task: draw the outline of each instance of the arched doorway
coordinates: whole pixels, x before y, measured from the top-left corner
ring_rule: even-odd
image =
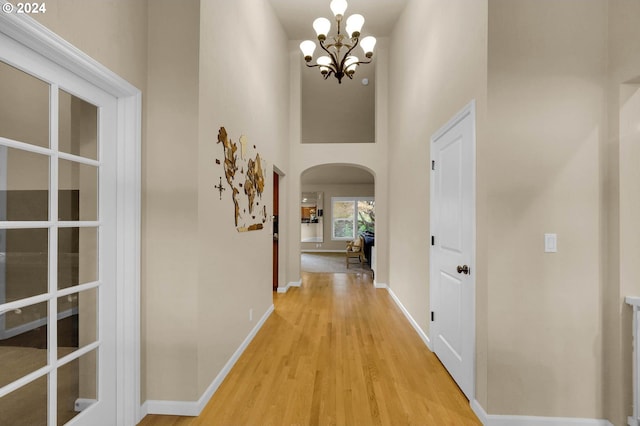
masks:
[[[371,171],[361,166],[349,164],[325,164],[309,168],[301,174],[300,215],[300,252],[301,272],[314,273],[364,273],[373,277],[372,262],[372,251],[375,241],[375,177]],[[364,261],[348,262],[345,254],[347,243],[355,240],[362,247]]]

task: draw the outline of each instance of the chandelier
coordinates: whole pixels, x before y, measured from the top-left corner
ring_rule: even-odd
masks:
[[[377,40],[370,35],[359,40],[361,30],[364,23],[364,17],[359,14],[353,14],[346,19],[346,35],[341,32],[341,28],[344,13],[347,8],[347,0],[333,0],[329,5],[335,17],[337,28],[337,34],[332,36],[328,42],[327,38],[332,23],[327,18],[317,18],[313,23],[313,27],[316,32],[320,47],[328,54],[318,57],[315,64],[311,64],[316,45],[312,40],[305,40],[300,45],[307,67],[318,67],[325,80],[331,75],[335,76],[340,84],[342,79],[345,75],[352,80],[358,65],[372,62],[373,50]],[[368,60],[361,61],[357,56],[350,54],[359,44]]]

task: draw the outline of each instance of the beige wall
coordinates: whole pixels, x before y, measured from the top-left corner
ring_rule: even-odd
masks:
[[[145,339],[144,400],[195,400],[199,398],[197,360],[198,336],[197,314],[198,246],[198,134],[199,44],[200,0],[183,1],[178,9],[173,1],[155,0],[148,10],[147,90],[145,94],[147,143],[144,174],[145,186],[144,192],[145,212],[143,223],[145,242],[143,254],[145,279],[143,302],[146,307],[144,341]]]
[[[640,293],[633,265],[640,239],[637,223],[638,198],[637,153],[640,106],[638,90],[640,82],[639,6],[630,0],[584,1],[490,0],[468,15],[456,9],[463,3],[438,4],[411,1],[391,38],[390,132],[395,142],[390,154],[390,285],[423,329],[427,330],[428,285],[423,285],[429,266],[418,260],[428,258],[428,226],[423,234],[413,234],[402,223],[415,221],[419,211],[428,211],[428,142],[430,135],[473,96],[478,101],[477,176],[477,323],[476,398],[489,414],[606,418],[620,426],[631,410],[630,365],[630,309],[621,302],[624,296]],[[427,27],[426,39],[441,40],[417,60],[417,67],[431,72],[405,72],[393,63],[394,55],[404,56],[402,41]],[[543,233],[557,232],[560,251],[554,255],[542,253]],[[417,182],[417,198],[400,189],[408,181]],[[435,24],[427,25],[413,16],[433,17]],[[410,203],[417,207],[406,212],[393,207]],[[466,35],[473,43],[457,41]]]
[[[146,57],[147,27],[147,0],[47,0],[46,5],[47,9],[46,13],[32,16],[57,34],[143,91],[146,87],[147,69]]]
[[[300,53],[297,42],[290,42],[289,47],[290,92],[289,145],[290,166],[287,191],[290,196],[286,204],[285,213],[292,219],[281,222],[281,240],[287,243],[287,254],[286,284],[294,284],[300,281],[300,208],[301,178],[303,172],[312,167],[327,164],[359,167],[369,171],[375,178],[377,262],[376,282],[384,285],[388,280],[388,217],[389,201],[387,152],[389,148],[387,107],[388,99],[388,39],[380,38],[377,43],[374,63],[376,76],[375,83],[375,125],[376,143],[368,145],[364,150],[362,143],[345,143],[340,145],[340,155],[336,157],[336,149],[333,143],[302,144],[302,83],[301,72],[307,70],[300,67]],[[338,85],[337,81],[322,81],[328,85]]]
[[[261,202],[265,204],[270,218],[272,210],[272,172],[274,165],[287,174],[287,120],[289,116],[287,39],[268,2],[261,0],[201,0],[199,147],[198,204],[199,221],[198,316],[198,392],[204,391],[272,304],[272,251],[271,221],[266,222],[264,230],[240,233],[235,230],[233,206],[229,189],[224,192],[221,200],[213,185],[225,180],[223,166],[214,164],[214,159],[223,159],[223,147],[216,142],[219,127],[224,126],[235,143],[242,134],[247,137],[249,148],[255,146],[265,165],[267,183]],[[253,319],[249,319],[249,311],[253,310]],[[286,201],[284,190],[281,195]]]
[[[301,108],[302,132],[301,139],[302,143],[375,143],[375,68],[373,64],[359,66],[352,81],[346,76],[339,85],[332,75],[326,82],[317,68],[309,68],[305,66],[303,60],[299,60],[301,71],[302,87]],[[357,47],[354,53],[363,57],[361,48]],[[361,83],[363,78],[369,78],[369,84],[365,86]],[[318,46],[316,56],[320,55]]]
[[[302,184],[302,192],[306,192],[319,191],[323,192],[324,198],[323,235],[324,242],[320,243],[301,243],[301,250],[335,250],[344,251],[346,246],[345,241],[331,241],[332,232],[331,215],[331,197],[375,197],[375,184]],[[309,224],[302,224],[300,229],[302,229]],[[316,247],[316,244],[320,244],[320,247]]]
[[[607,151],[608,177],[606,184],[608,213],[607,217],[608,243],[609,250],[606,286],[604,297],[604,388],[606,417],[616,425],[626,425],[626,417],[632,414],[631,352],[631,308],[623,303],[623,297],[640,295],[640,284],[636,277],[636,264],[639,256],[640,238],[639,206],[640,180],[637,174],[640,153],[636,150],[640,143],[638,133],[640,126],[639,90],[640,86],[640,3],[628,0],[610,0],[608,4],[609,44],[608,106],[609,118]]]
[[[358,144],[344,144],[339,162],[366,167],[375,174],[380,262],[391,265],[376,278],[388,283],[422,328],[428,331],[428,270],[429,140],[432,134],[473,98],[477,103],[477,324],[476,398],[488,413],[605,418],[621,426],[630,412],[630,311],[621,298],[640,293],[635,277],[638,241],[638,137],[633,131],[639,113],[637,88],[640,71],[639,4],[634,0],[478,0],[411,0],[386,47],[381,42],[376,64],[376,148],[363,153]],[[212,186],[224,172],[211,163],[223,155],[215,140],[218,128],[224,125],[235,140],[243,133],[266,160],[268,172],[275,166],[285,173],[281,244],[287,248],[285,282],[299,280],[299,209],[300,175],[307,167],[337,162],[331,146],[301,144],[300,56],[296,46],[289,46],[266,1],[191,0],[178,10],[167,1],[154,0],[153,8],[144,0],[48,0],[46,13],[36,19],[144,91],[143,167],[143,383],[143,399],[197,400],[271,303],[270,224],[262,231],[239,234],[234,229],[228,190],[220,201]],[[560,252],[552,255],[542,253],[542,233],[557,232]],[[425,48],[416,56],[405,41],[425,39]],[[271,208],[271,177],[269,172],[264,201]],[[254,63],[266,64],[273,72],[259,72]],[[405,57],[414,57],[413,67],[403,67]],[[424,223],[422,227],[406,227],[405,223]],[[227,43],[228,34],[234,34],[234,44]]]
[[[177,8],[168,1],[108,1],[53,0],[47,3],[47,13],[38,17],[49,28],[132,83],[143,91],[142,346],[142,400],[196,401],[272,303],[271,278],[271,222],[262,231],[240,234],[234,228],[231,200],[227,197],[220,201],[212,186],[223,172],[212,160],[222,156],[221,147],[215,143],[218,128],[225,125],[234,138],[245,134],[266,161],[267,187],[262,197],[271,214],[271,171],[275,165],[286,173],[289,152],[286,146],[288,107],[288,61],[286,39],[267,2],[252,0],[234,2],[190,0]],[[271,72],[265,74],[255,63],[267,64]],[[234,44],[228,43],[228,34],[234,34]],[[238,22],[244,22],[246,26],[239,32]],[[265,78],[273,78],[272,84],[265,84]],[[281,55],[272,53],[282,46]],[[255,313],[249,322],[249,309]]]
[[[485,149],[484,124],[486,97],[487,2],[461,0],[442,2],[438,0],[412,0],[397,23],[390,42],[389,97],[389,204],[390,208],[389,225],[389,285],[422,329],[429,332],[429,290],[428,279],[429,263],[429,159],[430,137],[456,113],[472,100],[476,100],[477,115],[478,195],[478,246],[476,283],[477,289],[477,398],[484,407],[487,399],[486,388],[486,264],[483,260],[483,247],[486,243],[483,221],[486,207],[482,186],[486,169],[481,163],[486,157]],[[409,40],[423,40],[420,53],[416,54]],[[411,68],[406,66],[408,56],[413,60]]]
[[[602,308],[603,260],[606,256],[602,224],[604,172],[601,168],[601,154],[606,136],[605,95],[607,20],[607,4],[600,0],[571,0],[560,2],[549,0],[489,0],[488,106],[489,138],[484,146],[492,154],[488,160],[491,171],[486,180],[488,203],[488,317],[488,399],[486,408],[489,413],[568,417],[603,418],[602,367]],[[548,254],[543,251],[544,232],[558,234],[558,253]]]

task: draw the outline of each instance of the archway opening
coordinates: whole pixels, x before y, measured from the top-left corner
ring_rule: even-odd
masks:
[[[375,176],[370,170],[361,166],[349,164],[327,164],[308,168],[301,176],[300,213],[300,251],[301,273],[356,273],[367,274],[373,277],[373,263],[375,255],[372,251],[375,243]]]

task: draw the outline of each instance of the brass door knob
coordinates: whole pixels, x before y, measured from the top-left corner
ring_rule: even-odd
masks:
[[[458,265],[457,267],[457,271],[458,273],[462,273],[466,275],[470,273],[470,267],[469,269],[468,265],[461,265],[463,266]]]

